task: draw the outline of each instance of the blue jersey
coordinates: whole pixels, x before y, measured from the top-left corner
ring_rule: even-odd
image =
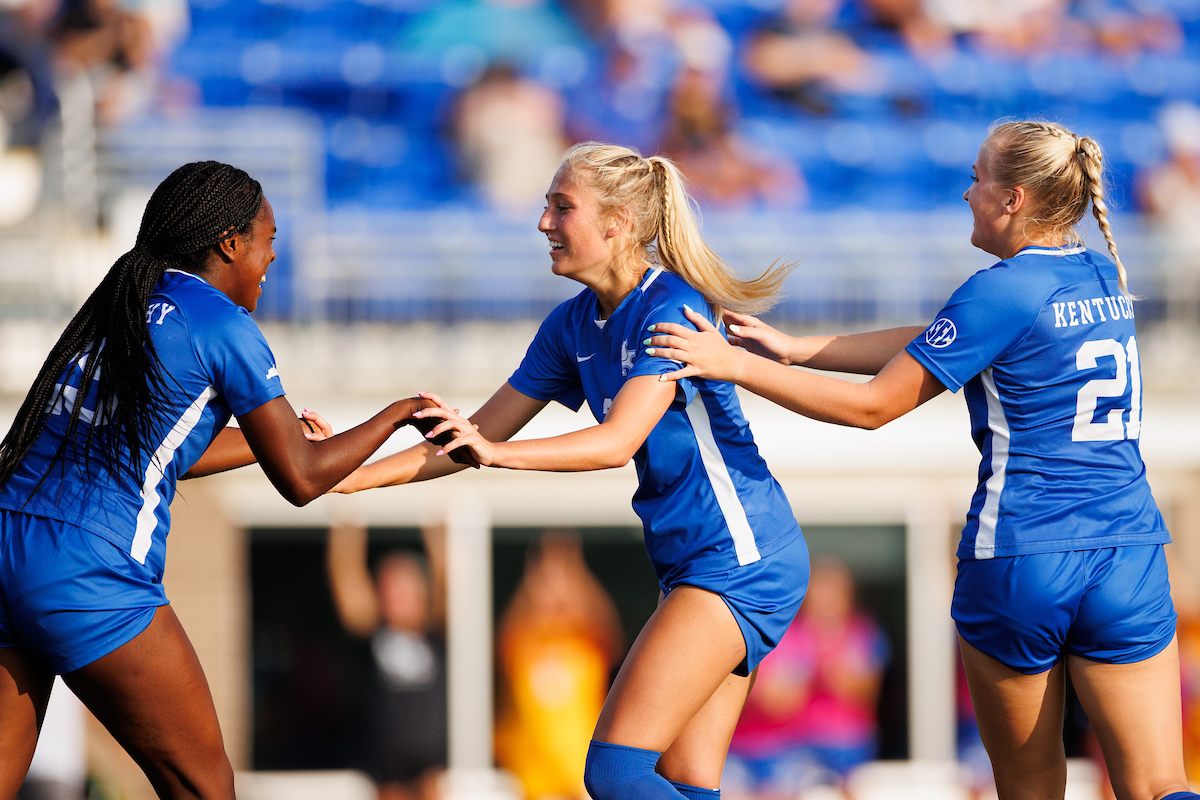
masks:
[[[170,507],[178,480],[199,458],[233,415],[246,413],[284,393],[269,346],[248,312],[197,276],[170,269],[154,290],[147,313],[150,334],[163,367],[167,393],[153,439],[135,461],[136,475],[111,473],[101,455],[93,453],[84,472],[82,458],[60,462],[46,472],[64,437],[83,369],[75,364],[64,377],[64,387],[50,407],[45,428],[0,494],[0,508],[48,517],[77,525],[116,544],[162,577]],[[89,425],[105,423],[105,415],[96,413],[96,383],[81,408],[78,438],[81,448]],[[47,476],[35,493],[34,489],[45,472]]]
[[[694,379],[678,380],[676,398],[634,456],[639,482],[632,505],[643,522],[646,547],[660,580],[668,584],[686,575],[720,571],[752,563],[794,541],[800,532],[785,495],[758,453],[732,384]],[[586,400],[597,421],[603,421],[616,394],[633,377],[664,374],[680,367],[679,363],[647,355],[642,342],[651,323],[674,322],[690,326],[682,310],[685,304],[697,310],[709,309],[704,297],[675,274],[655,268],[607,319],[601,319],[597,296],[589,289],[557,307],[544,322],[509,384],[522,393],[539,400],[555,400],[576,411]]]
[[[1053,249],[1031,247],[971,277],[954,293],[933,324],[906,349],[952,392],[965,386],[974,440],[982,455],[977,487],[957,555],[971,559],[1168,542],[1169,537],[1146,480],[1139,447],[1142,391],[1133,307],[1119,289],[1115,265],[1105,257],[1080,247]]]

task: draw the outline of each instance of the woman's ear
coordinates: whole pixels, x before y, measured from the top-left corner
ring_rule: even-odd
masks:
[[[215,248],[225,262],[229,263],[235,260],[244,245],[241,234],[235,233],[220,241]]]
[[[1006,190],[1004,205],[1005,212],[1009,214],[1013,214],[1019,211],[1024,205],[1026,198],[1024,187],[1019,186]]]
[[[628,206],[622,205],[613,210],[610,216],[609,223],[605,236],[607,238],[613,238],[622,233],[632,233],[633,225],[632,211]]]

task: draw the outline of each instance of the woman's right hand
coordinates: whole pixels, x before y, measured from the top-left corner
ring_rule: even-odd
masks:
[[[783,333],[753,316],[726,310],[724,316],[729,342],[750,352],[788,366],[799,363],[795,356],[799,340]]]

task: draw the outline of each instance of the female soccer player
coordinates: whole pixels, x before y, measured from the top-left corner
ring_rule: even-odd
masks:
[[[960,286],[930,327],[904,348],[912,328],[841,337],[791,339],[751,317],[733,315],[732,339],[752,352],[735,351],[705,319],[689,316],[702,332],[669,322],[652,326],[655,355],[688,363],[664,379],[727,379],[807,417],[875,429],[947,389],[965,388],[974,438],[984,457],[962,540],[953,609],[971,693],[1001,799],[1063,797],[1067,770],[1061,736],[1066,670],[1099,737],[1118,799],[1143,800],[1189,797],[1182,758],[1179,666],[1163,546],[1170,539],[1150,492],[1138,446],[1141,422],[1141,386],[1133,307],[1104,204],[1101,151],[1096,142],[1052,123],[1011,122],[994,126],[979,151],[965,197],[975,218],[971,243],[1003,260]],[[1084,249],[1074,229],[1090,203],[1113,260]],[[868,383],[856,384],[785,368],[788,363],[874,374]]]
[[[469,449],[482,466],[573,472],[618,467],[634,459],[640,478],[633,506],[643,521],[646,546],[665,596],[630,650],[606,701],[586,759],[585,784],[595,800],[715,798],[729,741],[757,664],[779,639],[799,607],[808,580],[807,548],[782,490],[758,454],[731,385],[705,381],[661,382],[657,376],[675,367],[644,353],[645,326],[657,318],[680,320],[687,305],[711,314],[711,304],[742,309],[766,306],[787,272],[778,268],[751,282],[740,279],[703,243],[678,170],[666,158],[645,158],[626,148],[588,143],[571,148],[554,178],[538,228],[548,237],[553,271],[585,284],[585,290],[553,311],[541,327],[519,369],[468,422],[443,404],[422,417],[441,420],[428,435],[454,430],[456,437],[444,451]],[[358,470],[337,488],[348,491],[433,478],[461,468],[425,443]],[[507,441],[553,399],[575,410],[586,400],[599,425],[546,440]]]
[[[202,668],[163,591],[164,549],[176,481],[259,461],[276,488],[290,501],[301,506],[329,489],[376,450],[422,401],[399,401],[358,427],[336,437],[310,412],[302,418],[321,427],[320,433],[305,434],[283,391],[270,349],[251,317],[273,255],[274,216],[259,184],[242,171],[214,161],[181,166],[159,185],[146,207],[135,247],[117,261],[68,326],[47,359],[0,448],[0,799],[15,796],[30,762],[56,672],[139,763],[161,797],[234,798],[233,777]],[[224,427],[235,414],[242,429]]]

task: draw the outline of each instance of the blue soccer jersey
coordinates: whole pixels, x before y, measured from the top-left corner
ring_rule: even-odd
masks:
[[[718,571],[752,563],[794,541],[800,532],[786,497],[758,453],[732,384],[694,379],[678,380],[676,399],[633,457],[640,482],[632,504],[643,523],[646,549],[661,581],[668,584],[684,576]],[[544,322],[509,384],[522,393],[539,400],[555,400],[576,411],[586,400],[596,420],[602,422],[618,392],[629,378],[662,374],[678,368],[680,363],[646,355],[642,342],[651,323],[674,322],[688,326],[683,305],[707,312],[708,305],[702,295],[673,273],[655,268],[607,319],[601,319],[597,296],[589,288],[556,308]]]
[[[959,558],[976,559],[1170,541],[1148,485],[1139,447],[1142,389],[1132,303],[1119,291],[1116,267],[1109,259],[1080,247],[1057,249],[1031,247],[973,276],[955,292],[930,327],[907,347],[907,351],[952,392],[965,386],[973,438],[982,455],[978,483],[958,552]]]
[[[118,545],[161,578],[170,508],[178,479],[196,462],[233,415],[245,414],[284,393],[269,346],[249,313],[199,277],[170,269],[155,288],[147,313],[150,334],[163,367],[167,393],[154,438],[135,461],[136,477],[111,472],[100,455],[93,453],[85,468],[82,457],[60,462],[46,472],[65,434],[82,371],[80,365],[69,367],[63,390],[48,410],[46,426],[18,468],[0,492],[0,508],[48,517],[77,525]],[[81,408],[78,437],[81,452],[89,424],[104,424],[105,414],[96,415],[96,383]],[[47,478],[34,490],[44,473]]]

